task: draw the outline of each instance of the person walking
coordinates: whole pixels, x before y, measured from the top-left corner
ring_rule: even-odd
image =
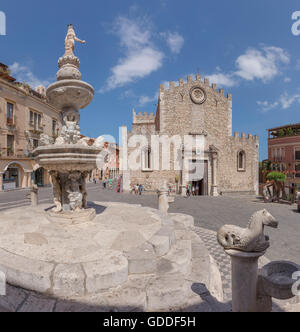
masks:
[[[139,194],[141,197],[143,190],[143,185],[141,184],[140,183],[139,187],[138,191],[139,189]]]
[[[197,182],[196,189],[196,195],[199,196],[200,194],[200,188],[198,183]]]
[[[188,184],[186,190],[187,190],[186,195],[188,199],[191,195],[191,184]]]
[[[195,196],[195,186],[193,184],[192,189],[192,195]]]
[[[136,184],[135,187],[135,194],[138,195],[139,189],[139,184]]]

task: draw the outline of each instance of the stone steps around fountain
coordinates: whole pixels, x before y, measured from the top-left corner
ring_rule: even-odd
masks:
[[[205,311],[230,311],[230,306],[221,303],[223,299],[221,278],[216,266],[200,238],[192,231],[176,230],[176,236],[177,242],[175,246],[167,256],[161,258],[158,267],[157,274],[132,274],[123,284],[111,289],[92,295],[81,296],[70,298],[48,296],[10,286],[6,297],[0,297],[0,308],[9,311],[41,311],[74,312],[96,311],[100,312],[125,311]],[[185,255],[191,255],[190,267],[184,257]],[[178,261],[175,260],[178,253],[182,254]]]

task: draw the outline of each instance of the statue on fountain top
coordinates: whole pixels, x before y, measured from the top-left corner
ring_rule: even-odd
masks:
[[[65,40],[65,56],[74,56],[75,41],[80,43],[85,44],[86,42],[85,40],[81,40],[78,38],[76,36],[73,25],[71,24],[68,25],[68,31]]]

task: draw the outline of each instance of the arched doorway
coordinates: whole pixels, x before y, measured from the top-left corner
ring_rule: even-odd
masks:
[[[35,184],[39,187],[43,187],[44,185],[44,169],[42,168],[37,169],[34,173],[34,180]]]
[[[12,162],[7,165],[4,171],[3,176],[3,189],[6,190],[11,190],[19,188],[22,186],[22,181],[24,173],[23,169],[21,165],[15,162]]]

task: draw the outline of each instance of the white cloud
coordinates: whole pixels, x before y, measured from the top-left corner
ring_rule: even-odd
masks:
[[[264,102],[258,101],[257,104],[262,108],[263,112],[267,112],[275,108],[279,105],[279,102],[269,103],[271,102],[265,101]]]
[[[296,65],[295,68],[296,70],[300,70],[300,59],[297,59]]]
[[[138,100],[138,106],[142,106],[141,107],[146,105],[152,102],[153,104],[153,102],[157,102],[158,98],[158,93],[156,93],[153,97],[145,96],[140,96]]]
[[[286,92],[281,95],[280,96],[277,101],[273,102],[263,101],[258,101],[257,103],[261,108],[263,112],[267,112],[273,109],[280,107],[285,110],[286,109],[290,108],[295,102],[298,102],[300,105],[300,95],[299,93],[293,94],[295,95],[290,95]]]
[[[29,84],[31,88],[35,88],[41,85],[46,86],[47,86],[51,83],[47,80],[41,80],[36,77],[30,69],[30,68],[17,62],[14,62],[13,64],[8,67],[11,71],[12,76],[14,76],[17,80],[18,81],[23,82]]]
[[[279,68],[281,64],[288,64],[290,60],[289,54],[281,48],[270,46],[272,47],[263,47],[262,50],[252,49],[248,49],[245,54],[242,55],[237,58],[236,63],[237,68],[236,75],[246,80],[253,81],[251,80],[258,79],[267,82],[279,74],[280,72]]]
[[[290,83],[291,82],[291,78],[289,77],[285,77],[284,79],[284,83]]]
[[[208,75],[204,76],[208,78],[210,82],[225,87],[232,87],[238,84],[237,83],[236,79],[235,81],[232,74],[216,73],[217,74]]]
[[[210,75],[205,75],[211,80],[209,81],[224,87],[232,87],[238,85],[243,80],[252,81],[256,79],[264,82],[265,83],[272,79],[276,76],[280,74],[280,67],[284,64],[288,64],[290,61],[290,57],[288,53],[281,48],[272,46],[268,47],[266,46],[261,49],[255,49],[253,48],[249,49],[243,54],[238,57],[235,62],[236,66],[236,70],[230,73],[223,73],[219,67],[216,68],[217,72]],[[290,82],[290,78],[286,77],[283,82]]]
[[[287,95],[289,94],[285,92],[285,93],[280,96],[279,100],[283,109],[287,109],[290,108],[291,105],[294,104],[295,101],[298,101],[300,104],[300,94],[295,94],[291,96]]]
[[[184,38],[177,32],[171,33],[173,32],[170,32],[166,33],[162,33],[162,35],[166,38],[167,42],[168,45],[172,53],[177,54],[179,54],[184,44]]]
[[[151,30],[146,23],[143,24],[138,22],[138,20],[133,21],[125,17],[119,17],[115,23],[115,33],[120,39],[120,43],[125,51],[125,56],[119,60],[118,64],[111,69],[111,76],[107,79],[106,87],[101,89],[102,92],[114,89],[123,86],[136,80],[147,76],[159,69],[162,65],[164,54],[155,47],[151,40]]]

